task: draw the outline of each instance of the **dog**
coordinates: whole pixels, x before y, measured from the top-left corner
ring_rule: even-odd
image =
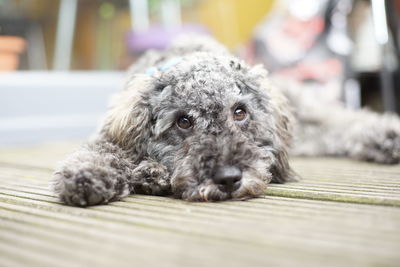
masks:
[[[208,37],[179,38],[167,51],[148,51],[129,70],[125,88],[114,96],[107,114],[95,138],[65,159],[54,173],[54,189],[61,201],[69,205],[84,206],[103,204],[123,198],[133,193],[175,197],[190,201],[221,201],[231,199],[246,199],[262,195],[269,182],[282,183],[299,179],[289,165],[288,155],[325,156],[347,156],[356,159],[391,164],[400,162],[400,121],[397,116],[389,114],[379,115],[366,110],[352,111],[337,105],[326,106],[304,95],[300,87],[281,78],[270,76],[262,65],[250,66],[229,53],[225,47]]]

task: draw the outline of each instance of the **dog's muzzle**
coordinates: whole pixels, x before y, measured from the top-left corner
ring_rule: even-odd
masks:
[[[226,166],[222,167],[218,167],[212,179],[213,181],[217,186],[220,191],[228,193],[231,193],[237,190],[240,186],[241,185],[242,173],[240,169],[234,166]]]

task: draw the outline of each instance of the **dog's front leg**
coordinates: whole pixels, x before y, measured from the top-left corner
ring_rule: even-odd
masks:
[[[100,140],[83,146],[77,151],[64,160],[54,174],[54,189],[60,200],[69,205],[80,206],[87,206],[107,203],[111,201],[120,199],[130,194],[131,189],[129,181],[132,177],[132,170],[136,167],[127,156],[126,152],[117,145],[103,140]]]
[[[142,161],[133,171],[132,179],[130,184],[133,189],[133,193],[145,194],[152,195],[166,195],[171,194],[170,175],[166,167],[162,164],[158,162],[151,159],[147,159]]]

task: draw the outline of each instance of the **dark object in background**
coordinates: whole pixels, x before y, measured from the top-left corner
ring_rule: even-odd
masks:
[[[282,0],[267,19],[259,25],[255,35],[254,47],[255,57],[263,62],[272,73],[282,74],[308,87],[312,83],[313,96],[324,101],[344,101],[349,108],[359,108],[363,105],[375,108],[380,111],[399,112],[400,85],[399,74],[399,8],[394,1],[361,1],[333,0],[311,1],[295,0],[287,2],[282,9]],[[373,40],[366,41],[375,43],[376,55],[375,66],[354,66],[354,52],[359,52],[354,30],[359,32],[361,28],[360,17],[365,20],[370,20],[374,23],[367,24],[368,30],[375,33]],[[387,39],[384,43],[378,38],[383,30],[387,30]],[[370,56],[368,49],[364,49],[361,58],[365,59]],[[371,96],[379,96],[379,106],[376,99],[371,100]],[[358,18],[358,23],[354,28],[354,17]],[[361,7],[362,12],[353,12]],[[374,79],[374,83],[369,83],[370,79]]]
[[[400,43],[400,28],[399,30],[400,22],[400,5],[399,1],[387,0],[385,3],[386,15],[387,13],[386,25],[389,37],[387,42],[383,46],[383,64],[380,73],[380,80],[382,91],[384,109],[390,111],[400,113]]]

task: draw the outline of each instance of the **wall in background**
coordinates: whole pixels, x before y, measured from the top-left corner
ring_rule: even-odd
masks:
[[[124,70],[136,59],[127,48],[127,37],[131,29],[131,14],[129,8],[129,0],[78,0],[71,63],[71,70]],[[0,0],[0,35],[14,35],[23,37],[28,45],[24,55],[22,53],[19,69],[28,70],[52,69],[55,46],[56,30],[60,1],[50,0],[18,0],[12,1]],[[205,26],[217,39],[232,49],[236,49],[247,42],[252,34],[255,25],[267,14],[274,2],[273,0],[175,0],[181,2],[181,17],[182,23],[196,24]],[[161,20],[160,8],[163,0],[149,0],[150,25],[158,25]]]
[[[274,3],[272,0],[209,0],[205,1],[201,1],[198,11],[199,13],[200,21],[209,27],[218,40],[225,44],[232,49],[236,48],[240,45],[247,42],[251,36],[254,28],[268,13],[271,9]]]

